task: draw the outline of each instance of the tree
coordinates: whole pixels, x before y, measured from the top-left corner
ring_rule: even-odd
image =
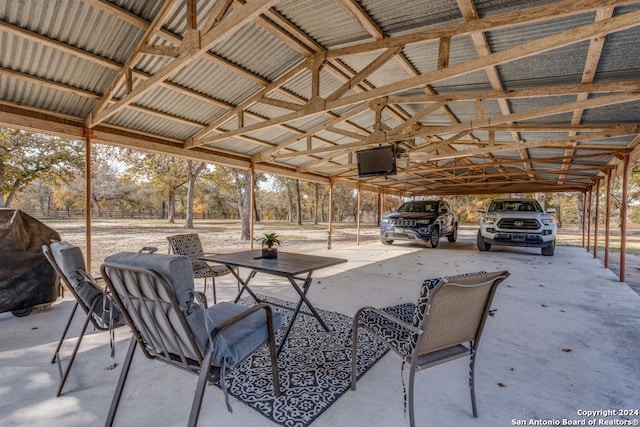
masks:
[[[193,229],[193,218],[194,214],[193,209],[193,205],[195,194],[196,185],[196,181],[201,172],[205,170],[206,166],[206,163],[200,162],[193,162],[192,160],[188,160],[187,163],[188,183],[187,202],[186,219],[185,224],[185,228],[189,229]]]
[[[176,203],[179,189],[189,181],[188,165],[186,160],[164,155],[142,153],[131,150],[124,150],[121,155],[120,158],[129,164],[126,170],[126,174],[139,182],[147,182],[156,188],[161,194],[167,198],[168,204],[168,223],[175,223],[176,207]]]
[[[238,197],[237,201],[242,227],[241,236],[241,240],[250,240],[250,202],[249,198],[251,181],[249,172],[241,172],[237,169],[232,169],[232,176],[236,186]]]
[[[50,184],[57,182],[69,180],[73,175],[74,170],[82,165],[84,158],[84,144],[80,141],[69,140],[15,129],[0,128],[0,207],[10,207],[18,193],[31,183],[37,180]]]
[[[295,181],[295,188],[296,202],[297,210],[296,208],[297,214],[296,212],[297,225],[302,225],[302,199],[300,186],[300,182],[297,178]]]

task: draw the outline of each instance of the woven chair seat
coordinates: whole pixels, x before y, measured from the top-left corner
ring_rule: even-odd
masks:
[[[367,310],[363,310],[360,320],[360,324],[371,329],[375,334],[383,338],[386,344],[399,352],[404,352],[403,348],[405,343],[409,340],[411,334],[409,330],[396,323],[393,322],[373,311]],[[381,309],[404,322],[410,323],[415,309],[415,304],[411,303],[406,303],[393,308],[389,307]]]
[[[205,278],[204,288],[206,293],[207,285],[207,279],[211,279],[211,283],[214,305],[217,301],[215,283],[215,278],[230,273],[229,269],[226,266],[218,264],[209,264],[199,259],[205,255],[198,233],[191,233],[189,234],[177,235],[167,237],[169,244],[169,253],[173,252],[174,254],[188,256],[191,262],[194,278]]]
[[[356,390],[358,347],[358,329],[362,327],[400,356],[409,367],[408,393],[404,392],[405,402],[408,406],[410,426],[415,427],[414,402],[414,378],[416,371],[424,369],[462,357],[469,356],[469,387],[473,417],[477,417],[477,408],[475,394],[475,358],[479,341],[497,286],[510,275],[508,271],[499,271],[491,273],[481,272],[423,280],[417,304],[406,303],[399,306],[379,309],[368,306],[360,308],[354,317],[352,331],[352,368],[351,389]]]

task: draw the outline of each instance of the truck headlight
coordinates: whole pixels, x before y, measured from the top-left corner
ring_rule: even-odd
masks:
[[[494,224],[496,220],[496,218],[492,217],[485,217],[482,219],[485,224]]]
[[[552,218],[548,218],[546,219],[542,219],[542,223],[545,225],[550,225],[554,224],[554,220]]]

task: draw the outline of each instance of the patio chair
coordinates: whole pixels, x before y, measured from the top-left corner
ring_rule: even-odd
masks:
[[[415,372],[466,356],[470,356],[469,381],[473,416],[477,418],[477,411],[474,382],[475,357],[481,335],[497,286],[509,276],[508,270],[490,273],[480,273],[425,280],[422,286],[418,304],[414,306],[410,304],[408,308],[413,308],[412,318],[401,319],[382,309],[364,307],[358,310],[353,321],[352,364],[351,390],[356,390],[357,335],[359,327],[363,327],[403,359],[410,367],[409,374],[408,407],[411,427],[415,426],[413,397]]]
[[[188,256],[192,264],[193,274],[193,278],[204,278],[204,293],[207,289],[208,279],[211,279],[211,284],[214,305],[217,303],[217,299],[215,283],[215,278],[230,273],[229,269],[225,266],[219,264],[211,265],[206,262],[199,259],[204,253],[202,245],[198,234],[194,233],[185,234],[170,236],[167,237],[169,244],[169,253]]]
[[[86,272],[84,259],[81,249],[65,241],[53,241],[49,246],[45,245],[42,246],[43,253],[61,280],[75,298],[75,303],[53,355],[51,363],[58,363],[58,368],[61,380],[55,396],[60,396],[72,367],[89,323],[93,325],[95,330],[112,332],[114,328],[125,325],[120,320],[119,312],[113,303],[108,293]],[[67,366],[63,371],[59,352],[79,306],[85,312],[85,320]],[[113,334],[110,337],[112,357],[113,355]]]
[[[188,424],[194,427],[197,423],[207,381],[220,381],[227,406],[231,412],[224,380],[226,371],[234,368],[263,345],[267,343],[270,356],[275,397],[280,395],[275,347],[275,332],[281,325],[281,314],[272,311],[268,304],[262,303],[249,307],[227,302],[223,302],[208,308],[194,297],[194,283],[189,258],[185,256],[123,252],[106,258],[101,268],[104,279],[133,334],[105,425],[109,426],[113,424],[131,364],[135,350],[138,345],[148,359],[161,361],[199,376]]]

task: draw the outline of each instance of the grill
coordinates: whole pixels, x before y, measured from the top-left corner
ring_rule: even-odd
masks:
[[[528,218],[503,218],[498,222],[498,227],[502,229],[521,230],[537,230],[541,227],[539,223],[536,219]]]
[[[402,227],[412,227],[416,226],[416,220],[408,219],[391,219],[391,224]]]

